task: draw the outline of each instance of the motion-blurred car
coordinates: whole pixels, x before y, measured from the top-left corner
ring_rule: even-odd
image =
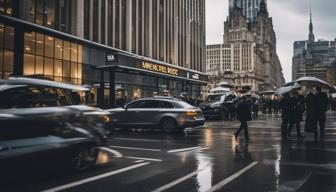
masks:
[[[23,108],[53,107],[60,106],[66,106],[72,109],[77,110],[81,112],[87,117],[85,120],[92,125],[102,127],[107,130],[112,130],[111,123],[111,117],[109,113],[99,108],[80,105],[80,97],[78,92],[89,91],[89,89],[84,87],[70,84],[62,83],[46,80],[30,78],[20,77],[12,77],[8,80],[0,80],[0,109]]]
[[[218,118],[224,120],[226,119],[227,115],[228,112],[234,108],[235,103],[236,105],[237,98],[235,95],[230,92],[225,93],[217,94],[212,94],[208,95],[204,102],[199,105],[204,115],[207,119],[210,118]]]
[[[112,109],[108,110],[112,116],[112,120],[115,127],[128,128],[140,127],[143,128],[159,128],[163,131],[167,133],[172,133],[178,130],[182,130],[186,128],[202,126],[205,120],[201,110],[185,102],[178,99],[167,97],[154,97],[152,98],[145,98],[133,101],[121,108]]]
[[[97,146],[99,145],[96,137],[87,130],[73,125],[70,120],[74,116],[79,114],[75,111],[70,109],[57,107],[52,107],[48,108],[38,108],[20,109],[0,110],[0,175],[5,174],[11,174],[14,172],[22,172],[33,167],[39,171],[52,167],[56,167],[69,168],[77,170],[84,170],[89,168],[95,163],[97,156]]]

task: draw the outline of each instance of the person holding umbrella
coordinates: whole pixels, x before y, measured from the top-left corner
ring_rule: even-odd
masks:
[[[320,87],[317,87],[316,90],[315,102],[314,106],[315,108],[314,110],[316,114],[316,123],[320,124],[319,125],[320,131],[320,138],[323,139],[324,139],[324,135],[326,118],[326,112],[328,108],[328,98],[326,93],[322,92]],[[315,137],[316,139],[318,135],[317,125],[314,133]]]
[[[290,122],[291,117],[293,117],[294,112],[289,93],[288,92],[284,94],[283,97],[280,102],[280,106],[282,118],[281,130],[281,134],[283,139],[287,139],[288,130],[288,126]]]
[[[293,94],[293,95],[290,100],[291,105],[293,109],[292,110],[293,113],[291,117],[290,118],[290,122],[288,132],[288,137],[292,136],[291,135],[292,129],[295,123],[296,126],[297,136],[298,139],[303,138],[303,136],[301,134],[300,124],[302,117],[302,115],[305,110],[305,106],[304,99],[299,95],[298,91],[294,91]]]
[[[314,113],[316,113],[315,108],[317,108],[313,105],[315,105],[315,95],[311,92],[313,91],[309,91],[306,97],[306,115],[305,128],[305,132],[311,133],[315,133],[317,129],[316,116],[315,118],[316,114]],[[317,138],[317,135],[316,136]]]

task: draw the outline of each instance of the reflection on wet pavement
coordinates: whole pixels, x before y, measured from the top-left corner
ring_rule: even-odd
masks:
[[[116,173],[115,175],[96,180],[70,188],[64,191],[124,191],[205,191],[305,191],[336,191],[336,124],[331,117],[327,123],[325,140],[314,140],[313,135],[306,135],[306,139],[298,140],[294,136],[287,140],[281,140],[280,129],[280,119],[268,116],[261,116],[258,120],[249,122],[250,136],[255,142],[247,144],[241,136],[238,143],[233,136],[235,129],[239,126],[239,122],[208,121],[204,128],[195,130],[187,135],[181,134],[167,135],[157,131],[116,131],[109,140],[106,147],[112,150],[100,150],[97,160],[97,167],[83,173],[71,173],[67,176],[56,176],[36,181],[35,180],[0,191],[39,191],[65,185],[69,183],[80,182],[88,178],[96,178],[105,173]],[[329,117],[335,116],[333,112]],[[116,152],[120,154],[116,158]]]

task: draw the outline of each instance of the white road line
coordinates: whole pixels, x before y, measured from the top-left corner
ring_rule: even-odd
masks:
[[[127,156],[124,157],[130,159],[142,160],[153,161],[158,162],[162,162],[162,160],[160,159],[147,158],[141,157]]]
[[[112,139],[121,140],[136,141],[152,142],[166,142],[164,140],[160,140],[148,139],[142,139],[128,138],[123,138],[117,137]]]
[[[210,167],[207,166],[203,169],[201,169],[188,174],[187,175],[176,180],[163,186],[156,189],[151,192],[161,192],[166,190],[186,180],[196,175],[200,172],[204,171],[206,169]]]
[[[105,147],[98,147],[98,149],[106,151],[113,154],[114,156],[119,158],[124,156],[119,152],[115,150]]]
[[[143,148],[130,147],[118,146],[109,146],[109,147],[121,149],[128,149],[135,150],[150,151],[159,152],[163,150],[157,149]]]
[[[145,161],[143,160],[138,160],[134,161],[134,163],[141,163]]]
[[[252,162],[252,163],[242,169],[229,177],[223,180],[215,185],[210,189],[205,192],[212,192],[220,189],[232,181],[237,178],[244,173],[253,167],[257,164],[259,163],[257,162]]]
[[[188,151],[197,150],[201,150],[206,149],[208,148],[196,147],[192,147],[190,148],[186,148],[171,150],[167,151],[167,153],[175,153]]]
[[[147,163],[142,163],[134,165],[117,170],[99,175],[74,182],[67,184],[63,185],[53,188],[42,191],[44,192],[54,192],[63,190],[77,186],[84,184],[101,179],[124,172],[134,169],[150,164],[149,162],[145,162]]]

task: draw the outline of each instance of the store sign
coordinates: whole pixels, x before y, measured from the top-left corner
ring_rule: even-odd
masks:
[[[179,75],[179,70],[175,68],[170,67],[158,64],[151,63],[147,62],[142,62],[141,68],[144,69],[151,71],[157,72],[170,75],[177,76]]]
[[[109,62],[117,62],[118,60],[118,55],[116,54],[106,54],[106,61]]]
[[[199,74],[193,74],[192,76],[192,80],[193,79],[199,80]]]

